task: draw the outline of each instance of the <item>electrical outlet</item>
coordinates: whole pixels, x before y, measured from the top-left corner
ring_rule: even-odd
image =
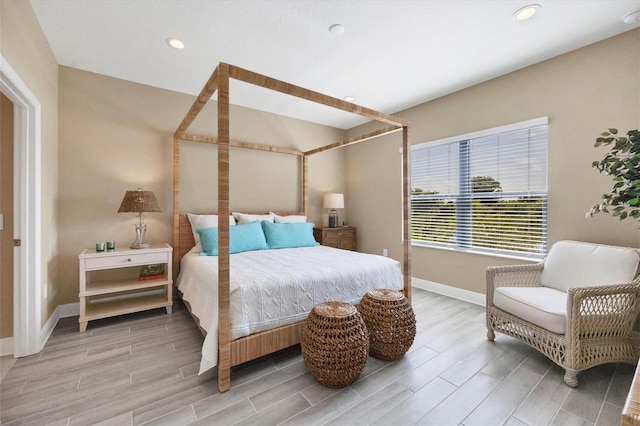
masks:
[[[383,256],[386,257],[388,256],[388,250],[385,248],[383,248]]]

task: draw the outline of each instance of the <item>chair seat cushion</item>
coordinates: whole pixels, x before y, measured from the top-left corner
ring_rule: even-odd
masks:
[[[494,305],[499,308],[520,318],[555,333],[560,334],[565,334],[567,293],[552,288],[544,287],[497,287],[494,291]]]

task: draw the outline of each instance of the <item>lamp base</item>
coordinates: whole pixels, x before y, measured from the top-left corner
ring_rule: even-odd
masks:
[[[136,227],[136,239],[130,247],[132,249],[137,249],[150,248],[151,244],[145,239],[146,228],[146,224],[138,224],[134,227]]]
[[[141,243],[134,242],[130,247],[132,249],[137,249],[150,248],[151,246],[151,244],[147,242]]]
[[[337,210],[333,209],[331,209],[329,215],[329,226],[330,228],[334,228],[338,227],[338,217]]]

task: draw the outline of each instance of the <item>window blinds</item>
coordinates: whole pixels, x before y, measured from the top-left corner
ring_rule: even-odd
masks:
[[[413,147],[411,157],[411,237],[414,244],[441,246],[509,254],[543,256],[546,252],[547,220],[547,130],[546,119],[538,119],[516,125],[486,131],[459,139],[452,139],[442,142],[421,144]]]

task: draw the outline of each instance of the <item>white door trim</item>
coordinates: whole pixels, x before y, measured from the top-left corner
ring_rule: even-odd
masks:
[[[41,332],[41,232],[41,190],[40,186],[41,166],[41,104],[1,54],[0,56],[0,91],[14,103],[14,239],[21,239],[21,246],[14,248],[14,308],[13,341],[14,357],[20,357],[38,353],[42,349]]]

